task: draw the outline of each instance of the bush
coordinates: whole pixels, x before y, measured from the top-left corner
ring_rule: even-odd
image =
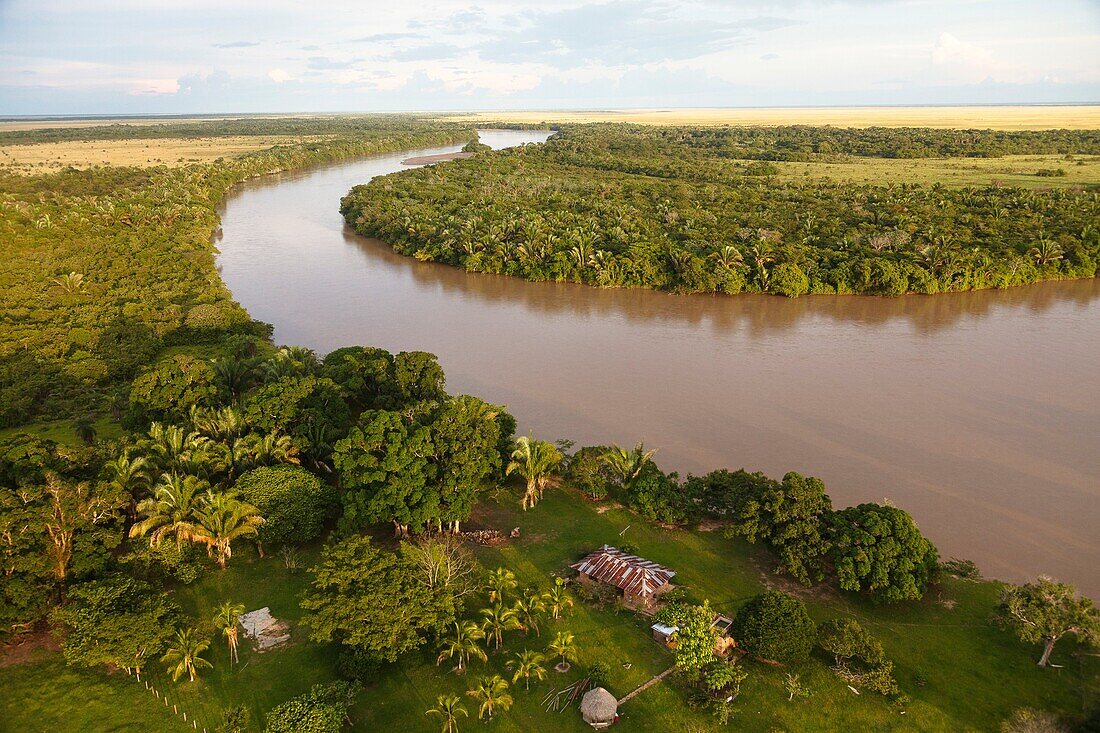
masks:
[[[280,465],[272,467],[261,467],[243,474],[237,482],[236,488],[241,491],[244,499],[258,508],[266,521],[259,528],[258,540],[263,544],[275,546],[305,544],[320,536],[326,518],[336,502],[335,491],[307,470],[293,465]]]
[[[775,591],[768,591],[753,598],[737,612],[734,622],[735,638],[740,646],[757,658],[786,663],[793,663],[807,660],[816,638],[816,628],[803,603],[790,595]]]
[[[351,701],[352,689],[346,682],[316,685],[307,693],[274,707],[267,715],[266,733],[338,733],[342,730],[347,719],[347,711]]]
[[[611,670],[610,666],[607,662],[601,661],[597,661],[588,668],[586,674],[592,687],[606,687],[609,682]]]
[[[363,683],[369,682],[376,678],[383,666],[382,662],[377,656],[358,648],[340,645],[336,666],[337,672],[343,679]]]
[[[608,450],[606,446],[588,446],[578,450],[570,460],[566,477],[569,482],[591,499],[598,500],[606,498],[612,483],[612,477],[603,457]]]

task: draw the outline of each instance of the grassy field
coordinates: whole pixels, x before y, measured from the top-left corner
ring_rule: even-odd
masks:
[[[0,166],[16,172],[32,175],[54,172],[66,167],[85,168],[96,165],[150,167],[163,165],[173,167],[196,163],[207,163],[217,159],[265,149],[282,144],[292,144],[319,139],[318,137],[286,136],[232,136],[191,139],[149,139],[70,141],[0,146]]]
[[[862,107],[746,108],[729,108],[539,111],[515,111],[460,113],[446,119],[473,121],[486,124],[493,121],[527,124],[614,122],[661,125],[829,125],[847,127],[867,127],[872,126],[1001,129],[1005,130],[1076,129],[1100,129],[1100,105],[1074,106],[994,106]]]
[[[1100,156],[1017,155],[998,158],[923,158],[917,159],[857,158],[842,162],[780,162],[772,164],[780,168],[779,179],[791,181],[822,178],[855,183],[884,185],[894,183],[940,184],[953,187],[999,185],[1033,188],[1066,187],[1100,184]],[[1065,176],[1039,176],[1038,171],[1063,170]]]
[[[813,660],[792,671],[746,662],[750,675],[743,688],[733,726],[744,731],[800,730],[990,731],[1014,708],[1025,705],[1076,713],[1095,702],[1100,684],[1100,659],[1076,656],[1071,642],[1063,642],[1053,660],[1064,667],[1041,671],[1033,664],[1037,650],[990,626],[988,620],[997,596],[997,584],[947,580],[919,604],[879,609],[853,596],[789,586],[768,571],[769,559],[757,548],[722,538],[719,532],[673,531],[654,526],[619,508],[601,511],[569,492],[552,492],[533,512],[521,513],[513,495],[484,502],[471,526],[521,527],[522,538],[497,548],[475,547],[479,561],[488,569],[501,564],[514,570],[522,584],[545,586],[573,560],[602,543],[631,543],[643,555],[672,567],[695,598],[709,598],[716,608],[730,613],[763,588],[780,586],[803,596],[817,620],[849,614],[874,631],[896,663],[899,682],[912,701],[901,707],[871,693],[855,696],[821,661]],[[574,632],[580,649],[580,664],[564,675],[553,671],[529,692],[514,687],[515,706],[491,725],[497,731],[555,730],[564,733],[588,731],[575,709],[546,713],[541,702],[546,693],[577,680],[581,668],[600,659],[611,665],[610,690],[619,698],[672,664],[671,654],[650,639],[647,621],[628,612],[578,605],[569,618],[544,624],[541,637],[512,632],[486,665],[475,661],[465,678],[434,665],[434,649],[426,648],[391,668],[361,693],[353,714],[356,730],[435,730],[423,714],[443,692],[462,694],[475,677],[488,671],[504,674],[507,655],[524,648],[541,649],[557,629]],[[292,645],[263,655],[242,649],[242,663],[233,668],[219,639],[210,656],[216,667],[195,684],[169,683],[160,672],[150,670],[147,678],[202,727],[213,728],[225,706],[249,705],[257,722],[270,707],[334,676],[332,650],[307,643],[299,625],[298,597],[309,573],[287,570],[280,559],[241,553],[226,572],[211,572],[192,585],[174,590],[175,599],[195,618],[206,618],[215,604],[230,597],[252,608],[269,605],[274,615],[292,622]],[[153,724],[164,730],[189,730],[179,717],[167,716],[143,685],[123,675],[65,668],[55,652],[41,651],[32,661],[0,670],[0,730],[129,731]],[[617,731],[720,731],[710,717],[687,708],[680,684],[671,677],[623,706]],[[789,702],[781,684],[787,671],[797,672],[813,692],[808,700]],[[302,552],[303,567],[314,561],[316,549]],[[463,729],[479,725],[472,718]]]

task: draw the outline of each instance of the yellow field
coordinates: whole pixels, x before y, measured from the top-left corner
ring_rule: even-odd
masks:
[[[479,112],[446,117],[451,120],[467,120],[480,123],[495,121],[532,124],[551,123],[622,122],[661,125],[829,125],[847,127],[885,126],[890,127],[910,126],[945,128],[971,128],[1017,130],[1065,128],[1072,129],[1100,129],[1100,105],[1076,106],[1016,106],[785,108],[721,109],[717,108],[632,110]]]
[[[85,168],[94,165],[135,166],[141,167],[163,165],[174,167],[196,162],[207,162],[222,157],[230,157],[278,145],[320,139],[316,137],[287,136],[236,136],[226,137],[183,139],[168,138],[162,139],[72,141],[0,146],[0,167],[26,174],[42,173],[67,167]]]
[[[311,117],[324,115],[287,115],[231,115],[212,117],[135,117],[82,119],[76,118],[44,120],[0,120],[0,132],[8,132],[44,129],[63,129],[97,127],[113,125],[146,126],[191,123],[214,122],[247,118],[252,119],[274,119],[288,117]]]

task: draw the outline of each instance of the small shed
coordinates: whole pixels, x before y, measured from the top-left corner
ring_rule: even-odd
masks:
[[[590,690],[584,694],[580,706],[580,710],[584,721],[595,729],[600,730],[606,729],[618,720],[617,707],[617,699],[603,687],[598,687]]]
[[[289,627],[285,622],[279,620],[272,616],[269,607],[265,607],[243,614],[239,618],[239,623],[243,628],[247,637],[255,642],[259,651],[265,651],[285,643],[290,640]]]
[[[662,644],[669,645],[674,634],[678,631],[678,627],[666,625],[658,622],[651,625],[651,629],[654,640]]]

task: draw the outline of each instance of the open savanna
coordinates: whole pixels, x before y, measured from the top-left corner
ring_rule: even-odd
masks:
[[[24,174],[42,174],[70,167],[79,169],[94,166],[176,167],[196,163],[208,163],[215,160],[266,149],[279,145],[288,145],[319,140],[319,136],[272,136],[239,136],[196,138],[149,138],[106,140],[73,140],[0,146],[0,166]]]
[[[630,543],[642,555],[671,567],[692,598],[709,599],[716,609],[731,614],[756,593],[777,586],[802,596],[816,620],[850,615],[874,633],[897,664],[897,677],[910,702],[898,705],[868,691],[856,696],[818,657],[793,669],[743,662],[750,673],[739,698],[733,729],[764,732],[774,730],[989,731],[1020,705],[1079,715],[1095,703],[1100,679],[1100,659],[1078,654],[1071,639],[1060,643],[1053,660],[1062,667],[1040,671],[1034,663],[1039,651],[989,623],[1000,585],[947,578],[919,603],[884,608],[852,595],[792,585],[771,573],[772,561],[765,551],[717,532],[670,530],[645,521],[612,503],[597,507],[569,489],[552,492],[533,511],[523,512],[511,491],[483,501],[470,525],[508,530],[518,526],[522,536],[500,547],[473,547],[481,566],[511,568],[523,585],[548,586],[554,576],[571,574],[567,565],[602,543]],[[513,686],[515,706],[495,719],[491,729],[503,732],[554,730],[567,733],[588,731],[575,708],[549,713],[541,702],[547,693],[578,680],[584,667],[600,660],[610,665],[609,690],[619,698],[673,664],[672,654],[651,639],[647,619],[622,609],[597,607],[580,602],[565,619],[544,621],[540,635],[509,632],[502,649],[461,677],[434,663],[435,649],[429,645],[390,667],[360,692],[352,714],[356,730],[438,730],[436,723],[424,715],[440,693],[462,694],[481,674],[508,674],[505,663],[516,651],[542,649],[558,630],[575,633],[580,661],[566,674],[550,670],[545,681]],[[266,605],[293,625],[291,646],[264,654],[242,649],[241,664],[230,666],[224,643],[217,643],[208,656],[215,665],[196,683],[172,683],[150,667],[148,677],[201,727],[213,730],[224,707],[248,705],[258,731],[269,708],[333,676],[333,650],[308,642],[297,599],[310,578],[308,572],[288,570],[280,558],[241,552],[226,571],[210,573],[171,592],[190,617],[205,618],[220,601],[233,598],[251,609]],[[28,662],[0,669],[0,728],[6,730],[97,731],[116,730],[193,730],[126,674],[64,667],[59,654],[43,648]],[[670,730],[716,733],[725,729],[708,715],[686,706],[683,684],[670,677],[622,706],[619,732]],[[813,694],[809,699],[789,701],[782,685],[788,672],[797,673]],[[475,717],[463,721],[462,730],[479,730],[474,701],[464,698]],[[308,567],[318,556],[316,548],[301,550],[301,564]],[[486,599],[476,597],[467,610],[475,618]],[[383,529],[376,542],[391,542]]]
[[[1100,184],[1100,156],[1010,155],[997,158],[925,158],[903,159],[856,157],[834,162],[780,162],[772,163],[779,169],[778,178],[789,181],[824,178],[862,184],[885,185],[899,183],[930,185],[937,184],[954,187],[998,185],[1032,188],[1067,187]],[[1063,171],[1064,175],[1039,175],[1044,171]]]
[[[825,125],[845,127],[917,127],[1016,130],[1067,129],[1100,129],[1100,105],[1075,105],[1069,106],[818,107],[766,108],[713,108],[484,112],[447,116],[448,120],[461,120],[487,124],[493,121],[523,124],[549,124],[611,122],[663,125]]]

